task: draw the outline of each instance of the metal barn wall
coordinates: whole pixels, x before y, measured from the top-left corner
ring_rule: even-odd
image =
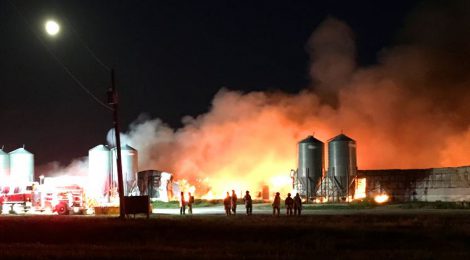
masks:
[[[392,200],[397,202],[408,201],[470,201],[470,166],[458,167],[423,169],[400,170],[398,169],[384,170],[362,170],[358,171],[358,178],[366,178],[366,192],[370,197],[383,192],[389,194]]]

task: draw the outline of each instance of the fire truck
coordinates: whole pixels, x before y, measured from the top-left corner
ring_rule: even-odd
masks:
[[[78,185],[64,185],[56,186],[40,184],[35,182],[24,185],[14,186],[6,186],[1,189],[0,198],[0,209],[2,214],[7,214],[12,213],[16,214],[31,213],[56,213],[60,215],[75,214],[85,214],[87,210],[84,195],[83,188]]]

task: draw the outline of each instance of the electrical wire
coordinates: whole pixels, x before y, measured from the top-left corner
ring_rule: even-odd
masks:
[[[54,59],[63,69],[75,82],[78,86],[94,100],[99,104],[105,108],[113,112],[113,108],[106,104],[97,97],[87,88],[84,85],[72,72],[51,50],[45,43],[32,27],[31,25],[26,18],[11,0],[8,0],[8,1],[25,23],[36,38],[43,46],[47,51]]]
[[[108,66],[98,58],[98,57],[91,49],[82,38],[75,28],[73,26],[69,20],[65,17],[63,17],[63,18],[75,34],[83,46],[95,60],[95,61],[108,71],[108,73],[112,69]]]

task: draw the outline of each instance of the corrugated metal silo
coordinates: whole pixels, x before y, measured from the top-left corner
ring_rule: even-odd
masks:
[[[89,180],[88,191],[88,195],[93,197],[99,200],[104,198],[107,194],[109,190],[109,179],[111,175],[111,153],[109,148],[105,145],[99,145],[91,149],[90,148],[88,155],[89,171],[88,176]]]
[[[300,141],[298,145],[299,149],[298,166],[298,180],[300,184],[299,187],[299,194],[306,196],[314,196],[317,190],[323,175],[324,161],[324,143],[317,139],[312,136],[308,136],[308,137]]]
[[[9,153],[10,165],[10,178],[13,183],[19,185],[25,184],[29,182],[33,182],[34,178],[34,155],[30,152],[23,148],[19,148]]]
[[[351,177],[356,175],[357,170],[356,151],[356,143],[353,139],[343,134],[341,134],[329,140],[328,141],[328,166],[328,176],[335,187],[339,189],[337,195],[342,197],[346,197],[349,190],[348,184],[352,179]]]
[[[122,170],[124,185],[124,195],[128,196],[129,195],[137,195],[136,192],[138,192],[137,182],[138,162],[138,151],[132,147],[126,144],[127,145],[121,145],[121,150]],[[116,147],[112,148],[113,168],[113,182],[117,188],[118,185],[117,164],[116,158],[117,156],[117,151]]]
[[[0,149],[0,187],[4,186],[5,185],[10,174],[10,165],[9,154],[3,151],[3,149]]]

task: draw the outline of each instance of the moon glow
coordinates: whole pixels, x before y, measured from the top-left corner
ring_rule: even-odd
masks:
[[[60,26],[56,21],[50,20],[45,23],[45,29],[48,34],[52,36],[54,36],[58,34],[60,30]]]

